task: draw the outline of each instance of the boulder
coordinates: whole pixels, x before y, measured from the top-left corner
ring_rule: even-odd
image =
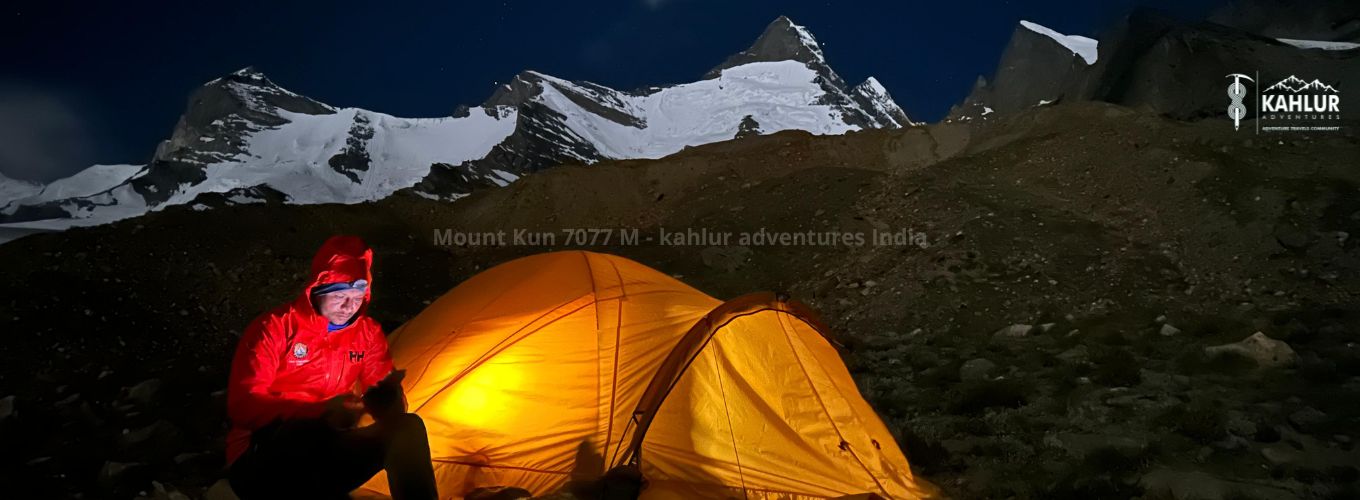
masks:
[[[1078,345],[1057,355],[1057,358],[1067,363],[1078,364],[1086,363],[1089,359],[1089,351],[1085,345]]]
[[[1065,433],[1051,433],[1045,436],[1044,441],[1046,446],[1063,449],[1070,457],[1081,459],[1093,453],[1103,450],[1113,450],[1126,457],[1134,457],[1140,455],[1148,446],[1147,440],[1133,435],[1095,434],[1063,432]]]
[[[2,422],[11,416],[15,414],[14,405],[16,397],[12,395],[0,399],[0,422]]]
[[[163,382],[160,379],[154,378],[143,381],[128,389],[127,398],[129,402],[143,406],[149,406],[155,404],[163,386]]]
[[[984,358],[976,358],[966,362],[960,367],[959,374],[960,380],[965,382],[972,381],[986,380],[990,379],[991,372],[995,369],[996,364]]]
[[[1318,426],[1328,420],[1328,416],[1319,410],[1311,407],[1306,407],[1289,415],[1288,420],[1293,427],[1301,432],[1310,433],[1317,430]]]
[[[1219,500],[1233,498],[1251,498],[1292,499],[1299,498],[1287,490],[1259,484],[1227,480],[1202,471],[1187,471],[1167,469],[1157,469],[1142,476],[1140,483],[1146,494],[1145,498],[1162,498],[1178,500]]]
[[[1019,338],[1026,337],[1033,331],[1034,327],[1028,324],[1013,324],[996,331],[993,335],[994,338]]]
[[[1297,362],[1298,356],[1292,348],[1285,342],[1269,338],[1261,332],[1257,332],[1243,340],[1235,343],[1207,347],[1203,350],[1210,358],[1225,355],[1238,355],[1255,361],[1259,367],[1268,368],[1290,366]]]
[[[1262,456],[1272,465],[1277,466],[1289,466],[1298,463],[1301,458],[1300,453],[1289,445],[1282,443],[1278,443],[1264,447],[1261,451]]]
[[[221,479],[215,483],[204,492],[203,500],[239,500],[239,498],[234,492],[226,479]]]
[[[112,497],[128,497],[144,487],[150,479],[148,470],[145,465],[138,463],[128,463],[108,461],[99,470],[96,482],[103,491]]]

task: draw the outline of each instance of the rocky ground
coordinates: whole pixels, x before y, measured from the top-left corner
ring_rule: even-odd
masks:
[[[633,257],[723,299],[758,290],[784,290],[822,311],[865,395],[899,436],[915,469],[953,498],[1351,498],[1360,494],[1360,452],[1353,448],[1360,416],[1360,261],[1352,235],[1360,235],[1360,142],[1353,135],[1319,136],[1237,134],[1222,121],[1176,122],[1108,105],[1074,103],[973,124],[819,137],[788,132],[693,148],[661,160],[556,168],[448,205],[408,196],[357,206],[246,206],[201,212],[173,209],[109,226],[34,235],[0,246],[0,329],[8,333],[0,362],[0,489],[82,498],[196,498],[221,474],[225,369],[239,330],[256,314],[297,294],[312,251],[330,233],[359,233],[377,250],[374,313],[393,329],[464,278],[516,256],[581,245],[482,247],[437,245],[434,230],[638,228],[641,242],[583,247]],[[847,246],[661,245],[656,235],[689,227],[723,231],[907,232],[908,241]]]

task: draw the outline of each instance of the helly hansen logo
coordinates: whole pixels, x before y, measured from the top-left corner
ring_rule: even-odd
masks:
[[[365,351],[349,351],[349,360],[352,362],[361,362],[365,354]]]

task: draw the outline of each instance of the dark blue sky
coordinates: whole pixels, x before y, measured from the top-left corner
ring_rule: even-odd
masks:
[[[1183,18],[1201,19],[1220,2],[1207,0],[1049,0],[1045,1],[843,2],[640,0],[601,2],[470,2],[328,1],[306,6],[300,1],[27,2],[9,4],[0,11],[0,173],[9,177],[48,180],[68,175],[93,163],[144,163],[159,140],[168,137],[190,93],[199,84],[251,64],[288,89],[336,106],[355,106],[406,117],[446,116],[459,104],[478,105],[501,83],[525,68],[622,89],[695,80],[727,56],[747,47],[769,22],[782,13],[812,30],[832,66],[852,84],[876,75],[913,119],[935,121],[965,95],[977,74],[990,74],[1017,21],[1024,18],[1068,34],[1095,35],[1137,5],[1159,8]]]

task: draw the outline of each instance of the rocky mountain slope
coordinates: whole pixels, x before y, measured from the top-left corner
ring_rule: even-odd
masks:
[[[1295,74],[1345,88],[1360,81],[1360,45],[1336,41],[1268,38],[1253,31],[1208,21],[1184,22],[1150,10],[1136,10],[1089,42],[1095,45],[1096,57],[1078,56],[1088,38],[1063,35],[1033,23],[1023,22],[1015,31],[990,82],[981,76],[968,97],[950,111],[949,120],[976,120],[993,112],[1008,113],[1061,101],[1097,101],[1113,103],[1185,119],[1224,116],[1226,74],[1261,72],[1262,87]],[[1256,116],[1257,109],[1249,109],[1249,117]],[[1342,116],[1350,123],[1357,121],[1351,116]]]
[[[627,255],[724,299],[755,290],[784,290],[816,307],[830,324],[862,391],[898,435],[917,472],[956,498],[1351,498],[1357,493],[1360,383],[1360,260],[1353,235],[1360,231],[1360,175],[1344,161],[1360,152],[1354,136],[1262,138],[1238,133],[1216,121],[1182,122],[1109,104],[1069,102],[976,122],[820,136],[791,130],[691,148],[663,159],[614,161],[553,169],[446,204],[403,194],[360,205],[247,205],[202,211],[180,206],[109,225],[27,237],[0,248],[0,327],[16,333],[0,356],[0,485],[21,484],[48,492],[125,498],[162,490],[196,497],[220,472],[225,367],[240,328],[255,314],[294,295],[316,244],[332,233],[360,234],[377,248],[374,314],[393,329],[464,278],[517,256],[563,248],[585,248]],[[658,235],[690,228],[721,232],[920,234],[925,238],[857,245],[663,244]],[[440,244],[439,233],[517,230],[556,232],[557,242],[520,245]],[[638,229],[638,244],[567,242],[562,229]]]
[[[1225,4],[1210,15],[1208,20],[1217,24],[1229,26],[1270,38],[1360,43],[1360,5],[1346,0],[1306,0],[1292,1],[1270,0],[1234,0]]]

